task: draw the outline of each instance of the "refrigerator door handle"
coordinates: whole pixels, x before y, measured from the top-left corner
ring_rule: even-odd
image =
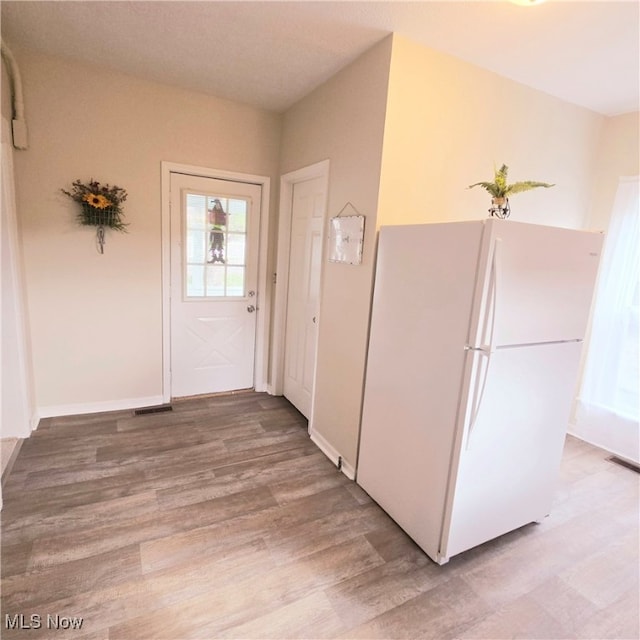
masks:
[[[477,371],[477,375],[471,375],[474,380],[471,407],[469,414],[469,426],[467,430],[466,437],[465,449],[469,449],[471,441],[471,437],[475,427],[476,421],[482,402],[486,387],[486,383],[491,359],[491,352],[483,348],[477,348],[469,347],[468,350],[472,352],[472,366]]]
[[[495,238],[494,243],[494,249],[492,258],[491,275],[492,297],[492,305],[488,344],[482,348],[492,354],[495,350],[495,330],[497,313],[502,276],[501,243],[501,238]]]
[[[494,248],[491,267],[492,307],[490,319],[489,336],[488,344],[478,347],[469,347],[469,350],[477,352],[486,358],[486,363],[479,393],[476,401],[476,393],[473,394],[474,401],[469,426],[466,443],[466,448],[469,448],[472,434],[475,428],[477,419],[483,400],[490,368],[491,357],[495,350],[495,330],[498,301],[498,293],[500,289],[501,273],[501,238],[496,238],[494,242]],[[478,388],[476,383],[475,390]]]

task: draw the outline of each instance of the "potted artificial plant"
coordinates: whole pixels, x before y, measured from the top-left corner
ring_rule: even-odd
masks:
[[[472,188],[476,186],[480,186],[486,190],[492,197],[492,205],[489,211],[490,215],[497,217],[504,218],[508,217],[510,213],[509,196],[539,187],[549,188],[556,185],[547,183],[535,181],[524,181],[507,184],[508,166],[503,164],[499,169],[494,169],[494,182],[480,182],[472,184],[467,188]]]

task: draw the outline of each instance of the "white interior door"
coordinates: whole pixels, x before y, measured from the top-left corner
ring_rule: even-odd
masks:
[[[180,397],[253,387],[258,293],[257,288],[261,190],[260,185],[171,173],[171,252],[170,263],[171,301],[170,306],[171,397]]]
[[[324,177],[318,177],[293,184],[292,194],[292,212],[286,325],[284,381],[284,394],[305,417],[310,418],[315,367],[318,325],[321,260],[323,241],[323,224],[326,201],[326,181]]]

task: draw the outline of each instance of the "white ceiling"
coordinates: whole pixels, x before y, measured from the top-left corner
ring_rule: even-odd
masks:
[[[285,110],[393,30],[429,47],[445,52],[555,96],[608,116],[639,110],[639,51],[640,33],[638,0],[598,1],[550,0],[538,6],[520,7],[506,0],[489,2],[469,0],[387,2],[347,1],[195,1],[48,1],[2,0],[2,35],[10,46],[30,48],[54,55],[76,58],[159,82],[171,84],[278,111]]]

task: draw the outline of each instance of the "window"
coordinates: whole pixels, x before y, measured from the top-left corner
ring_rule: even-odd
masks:
[[[245,274],[246,268],[248,200],[239,198],[226,198],[208,194],[186,193],[185,247],[185,266],[186,298],[210,298],[241,297],[245,296]]]
[[[588,349],[585,371],[576,414],[576,434],[596,444],[635,460],[638,456],[639,387],[640,383],[639,369],[640,231],[639,178],[625,178],[620,181],[608,233],[606,238],[594,308],[591,337]]]
[[[591,338],[582,394],[582,399],[638,421],[638,339],[639,267],[639,219],[638,180],[621,180],[617,195],[602,260],[600,280],[595,303]]]

